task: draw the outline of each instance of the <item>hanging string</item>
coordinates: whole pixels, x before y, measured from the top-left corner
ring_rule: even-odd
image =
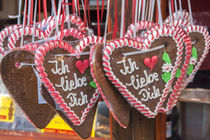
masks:
[[[179,0],[179,3],[180,15],[182,18],[182,5],[181,0]]]
[[[169,0],[169,4],[168,2],[169,8],[169,15],[171,20],[169,21],[172,23],[173,23],[172,12],[171,4],[171,0]]]
[[[174,13],[174,0],[171,1],[172,13]]]
[[[142,0],[139,0],[139,5],[138,9],[139,7],[138,12],[138,23],[140,21],[141,9]]]
[[[129,5],[128,0],[126,0],[127,11],[129,11]]]
[[[34,10],[33,6],[34,4],[34,0],[32,0],[31,5],[31,10],[30,14],[31,12],[30,17],[30,23],[28,24],[32,25],[33,23],[33,10]]]
[[[84,3],[84,2],[85,1],[81,0],[83,9],[84,11],[84,21],[86,24],[89,29],[88,25],[87,18],[87,16],[86,9]]]
[[[126,56],[137,55],[150,52],[158,50],[166,47],[166,44],[158,46],[157,47],[146,50],[137,51],[133,52],[123,53],[121,54],[124,55],[126,58]]]
[[[132,23],[134,23],[135,17],[135,10],[136,4],[136,0],[133,0],[132,11]],[[115,2],[115,4],[116,4],[116,3]]]
[[[136,0],[135,14],[134,25],[136,25],[137,24],[137,20],[138,6],[138,0]],[[136,27],[134,26],[134,37],[136,37],[136,31],[137,33],[136,28]]]
[[[44,17],[46,20],[48,16],[47,13],[47,4],[46,0],[43,0],[43,7],[44,13]]]
[[[87,0],[88,13],[88,18],[89,24],[91,27],[90,14],[90,7],[89,0]]]
[[[153,21],[154,12],[155,6],[155,0],[152,0],[152,11],[151,9],[152,13],[151,11],[151,17],[150,21]]]
[[[29,1],[25,2],[26,6],[26,12],[23,13],[26,15],[24,22],[26,23],[24,23],[26,26],[27,22],[27,12],[28,2]]]
[[[41,0],[39,0],[39,22],[41,22]]]
[[[192,14],[191,4],[190,0],[188,0],[188,5],[190,16],[190,21],[191,25],[193,25],[193,21]]]
[[[57,11],[56,4],[56,0],[54,0],[54,6],[56,15],[57,15]]]
[[[24,30],[26,22],[24,21],[26,21],[27,7],[27,0],[25,0],[24,11],[23,19],[22,32],[21,38],[20,47],[24,46],[23,45],[23,43],[24,35],[23,37],[24,33]]]
[[[22,0],[19,0],[19,4],[18,13],[18,17],[17,24],[20,25],[21,19],[21,12]]]
[[[118,28],[118,24],[117,11],[117,0],[115,0],[115,16],[114,14],[115,18],[114,25],[113,34],[112,38],[115,39],[116,37],[116,33],[120,30]]]
[[[70,16],[69,11],[69,7],[68,0],[65,0],[66,5],[65,3],[66,9],[67,20],[68,18],[69,19],[69,14]],[[68,28],[69,30],[71,26],[70,24],[70,21],[68,20],[67,22]]]
[[[56,13],[55,5],[55,1],[53,0],[51,0],[52,6],[53,4],[53,9],[54,19],[56,24],[57,25],[57,20],[58,21]],[[56,32],[58,35],[59,30],[58,25],[57,27],[56,25]]]
[[[174,0],[175,12],[177,19],[179,15],[178,14],[177,1],[178,0]]]
[[[148,13],[149,1],[146,1],[145,13],[145,17],[144,20],[147,20],[148,17]]]
[[[76,13],[75,6],[75,0],[72,0],[72,13],[76,14],[74,13]]]
[[[32,36],[32,43],[34,43],[35,39],[35,28],[36,20],[37,6],[37,0],[35,0],[34,14],[33,25],[33,30],[34,32]]]
[[[143,0],[142,11],[142,15],[141,20],[144,21],[145,19],[145,12],[146,0]]]
[[[32,7],[31,2],[33,0],[29,0],[28,7],[28,12],[27,21],[27,25],[31,24],[30,23],[31,10],[32,9],[31,5]]]
[[[102,0],[102,4],[101,15],[101,23],[103,18],[104,5],[104,0]]]
[[[100,36],[100,21],[99,8],[99,0],[97,0],[97,22],[98,32],[98,36]]]
[[[77,2],[77,0],[73,0],[74,2],[75,7],[76,15],[78,15]]]
[[[79,16],[81,16],[80,13],[79,0],[77,0],[77,4],[78,8]]]
[[[63,34],[64,27],[64,23],[65,17],[64,19],[65,13],[65,5],[63,5],[63,9],[62,20],[61,29],[61,33],[60,40],[62,40],[63,36],[64,32]]]
[[[104,45],[105,46],[106,41],[106,37],[108,24],[109,15],[110,9],[110,0],[107,0],[107,9],[106,18],[105,25],[104,38],[104,43],[103,41]]]
[[[157,0],[158,11],[159,17],[158,15],[159,19],[159,23],[162,29],[163,25],[162,17],[161,8],[161,1],[159,0]]]
[[[147,19],[149,22],[151,14],[152,1],[153,0],[149,0],[149,4],[148,9],[149,7],[148,11],[148,15]]]
[[[121,11],[121,25],[120,34],[120,38],[124,37],[123,36],[124,20],[125,10],[125,0],[122,0]],[[137,14],[136,13],[136,15],[137,15]]]

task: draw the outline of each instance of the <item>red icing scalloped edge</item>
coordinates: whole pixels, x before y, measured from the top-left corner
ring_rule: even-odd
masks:
[[[181,70],[180,70],[181,72],[181,76],[178,78],[177,79],[173,88],[173,90],[171,94],[170,95],[170,99],[169,97],[168,102],[166,108],[161,108],[162,113],[163,112],[166,112],[170,110],[171,109],[172,109],[174,101],[175,103],[179,96],[179,94],[178,93],[182,91],[182,84],[185,82],[184,79],[186,75],[187,70],[191,56],[192,49],[192,45],[191,38],[188,36],[187,35],[182,28],[178,27],[171,27],[174,28],[176,30],[181,37],[185,45],[185,57],[184,62],[182,66],[180,66]]]
[[[154,25],[155,25],[155,23],[148,21],[142,21],[138,22],[139,23],[129,25],[128,29],[125,35],[125,37],[132,38],[133,38],[134,30],[136,27],[136,32],[138,32],[140,30],[149,28]]]
[[[3,43],[5,38],[15,31],[16,29],[22,26],[23,25],[12,25],[5,27],[2,31],[1,29],[0,36],[0,54],[5,55],[6,52],[4,52]]]
[[[182,86],[182,89],[184,89],[193,79],[195,75],[199,69],[208,53],[210,48],[210,37],[208,32],[207,29],[206,29],[202,26],[197,25],[194,25],[190,26],[186,28],[185,27],[185,32],[186,30],[187,34],[190,34],[192,32],[198,32],[203,34],[205,41],[205,48],[203,53],[202,56],[199,61],[195,67],[195,69],[194,69],[192,74],[190,74],[190,75],[187,79],[183,79],[185,80],[184,86]],[[178,91],[174,97],[176,99],[175,102],[171,105],[174,106],[175,106],[177,101],[177,99],[181,93],[181,91],[179,91],[179,93]]]
[[[100,95],[96,89],[96,91],[91,99],[91,101],[87,106],[82,114],[82,116],[79,120],[79,118],[70,107],[67,106],[59,92],[55,90],[54,86],[53,85],[47,77],[47,74],[45,73],[45,69],[43,65],[44,58],[46,55],[46,53],[53,49],[58,47],[68,51],[70,53],[75,53],[75,51],[72,47],[71,45],[70,45],[66,42],[55,40],[57,41],[53,41],[47,42],[40,46],[36,51],[35,58],[35,62],[36,68],[39,73],[41,80],[49,92],[56,104],[58,104],[60,108],[73,124],[78,126],[82,124],[84,121],[89,112],[95,104]],[[79,51],[78,54],[82,52],[83,51]]]
[[[72,23],[70,24],[75,24],[81,32],[86,33],[86,28],[85,23],[80,19],[82,18],[75,16],[77,15],[69,15],[67,20],[67,15],[64,16],[65,19],[64,23],[65,22],[69,21]],[[51,20],[51,21],[47,27],[46,31],[45,31],[48,36],[50,36],[53,31],[56,27],[56,25],[55,20]],[[58,24],[61,25],[62,21],[62,17],[64,17],[61,15],[58,21]]]
[[[17,47],[15,45],[17,40],[20,39],[21,35],[22,37],[22,32],[23,28],[21,28],[17,29],[14,33],[12,33],[8,39],[8,46],[11,51],[13,49]],[[39,28],[35,28],[35,37],[38,37],[40,39],[46,39],[47,37],[47,36],[44,31],[40,30]],[[34,33],[33,27],[31,26],[26,26],[24,29],[23,34],[26,35],[33,35]]]
[[[140,44],[136,45],[132,43],[126,38],[118,40],[113,41],[108,44],[104,49],[103,58],[102,56],[104,69],[106,75],[111,82],[115,85],[117,85],[117,87],[121,94],[127,99],[130,104],[136,108],[136,109],[149,118],[152,118],[156,116],[158,112],[161,112],[161,110],[158,110],[161,108],[162,104],[165,100],[165,98],[167,95],[169,91],[169,89],[172,83],[176,73],[176,71],[181,62],[182,55],[183,43],[181,39],[177,33],[174,30],[166,28],[160,28],[160,26],[159,25],[159,30],[155,31],[153,31],[151,35],[150,34],[146,40],[145,39],[145,44]],[[110,63],[109,61],[110,57],[109,57],[114,50],[119,47],[126,46],[128,45],[130,47],[135,48],[138,50],[143,47],[140,46],[143,45],[150,46],[154,40],[159,38],[160,36],[164,36],[162,35],[168,36],[172,36],[173,38],[177,43],[177,55],[175,65],[173,70],[172,73],[171,79],[166,83],[165,88],[163,91],[162,97],[160,98],[160,102],[158,103],[154,112],[153,112],[147,107],[139,101],[127,90],[123,87],[122,83],[116,82],[120,79],[117,79],[115,75],[114,76],[111,70]]]
[[[69,29],[64,29],[63,32],[63,37],[61,38],[61,31],[59,32],[56,38],[56,39],[64,39],[62,38],[70,36],[77,39],[82,39],[87,36],[84,34],[82,34],[84,33],[79,30],[75,28],[71,28]]]

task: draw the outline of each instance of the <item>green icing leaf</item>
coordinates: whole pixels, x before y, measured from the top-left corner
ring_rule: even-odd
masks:
[[[162,55],[162,59],[166,62],[165,63],[171,64],[171,60],[167,52],[164,52],[163,57]]]
[[[187,71],[187,75],[190,75],[193,71],[194,67],[193,69],[193,65],[189,64],[188,67]]]
[[[92,88],[97,88],[96,83],[93,81],[91,81],[90,84],[90,86],[94,87]]]
[[[179,78],[181,74],[181,71],[179,67],[176,72],[176,76],[175,74],[176,78]]]
[[[196,47],[193,46],[192,51],[192,57],[193,57],[197,59],[198,58],[197,51]]]
[[[164,80],[165,84],[166,83],[170,80],[171,76],[171,73],[169,72],[165,72],[165,73],[161,75],[163,80]]]

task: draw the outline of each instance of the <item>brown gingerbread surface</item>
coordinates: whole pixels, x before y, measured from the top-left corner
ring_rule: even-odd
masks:
[[[20,68],[17,68],[15,64],[18,62],[22,62],[32,64],[34,63],[34,54],[28,51],[24,50],[16,50],[9,53],[2,59],[1,66],[1,73],[2,79],[11,96],[20,107],[25,113],[27,117],[31,120],[34,125],[39,128],[45,128],[46,126],[54,116],[55,112],[50,108],[48,104],[38,104],[38,92],[37,79],[35,74],[31,66],[24,66]],[[46,90],[42,90],[43,93],[48,94]]]

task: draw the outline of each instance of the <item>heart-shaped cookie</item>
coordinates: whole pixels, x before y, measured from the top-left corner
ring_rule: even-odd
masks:
[[[185,10],[182,11],[174,12],[172,16],[173,20],[172,18],[173,21],[181,19],[182,20],[190,21],[190,14]],[[164,24],[170,24],[171,22],[171,17],[169,16],[165,19]]]
[[[45,127],[54,116],[55,112],[50,108],[48,104],[38,104],[38,93],[37,78],[33,70],[32,66],[26,66],[18,67],[18,64],[23,62],[24,63],[33,64],[34,62],[34,54],[31,52],[26,50],[22,50],[18,49],[20,50],[15,50],[6,54],[2,60],[1,65],[1,76],[4,84],[8,90],[10,95],[14,100],[20,107],[32,123],[37,127],[41,129],[41,128],[45,128]],[[42,87],[41,92],[46,92]]]
[[[59,32],[56,38],[57,40],[61,39],[65,41],[73,41],[82,39],[87,36],[82,32],[79,30],[75,28],[71,28],[69,29],[65,29],[61,32],[62,31]],[[62,34],[63,32],[63,36]]]
[[[120,126],[125,128],[129,125],[131,107],[130,106],[127,102],[120,94],[110,82],[106,77],[103,68],[102,62],[102,58],[103,44],[96,44],[91,48],[90,57],[90,62],[92,77],[93,77],[96,84],[97,88],[100,92],[101,95],[103,99],[110,111],[113,117],[118,123]]]
[[[51,41],[45,43],[38,48],[36,52],[35,61],[36,67],[40,77],[43,83],[49,92],[57,106],[68,118],[73,124],[79,126],[84,122],[86,117],[95,104],[98,99],[99,95],[98,90],[91,86],[91,84],[93,81],[90,71],[90,67],[84,69],[84,73],[81,73],[77,67],[76,68],[76,63],[79,61],[89,60],[89,53],[90,48],[85,46],[75,51],[70,44],[60,41]],[[95,43],[94,40],[102,40],[98,37],[88,37],[84,40],[90,43]],[[85,53],[85,55],[82,54]],[[80,58],[77,57],[80,56]]]
[[[185,83],[182,85],[181,89],[184,89],[193,79],[195,75],[199,69],[202,63],[207,55],[209,51],[210,45],[210,37],[208,32],[207,29],[201,26],[197,25],[192,25],[187,27],[186,26],[185,30],[190,38],[191,38],[192,44],[192,52],[188,68],[187,69],[186,78],[184,79]],[[177,99],[181,93],[181,91],[177,92],[176,96],[173,97],[176,99]],[[173,105],[174,107],[176,104],[176,100],[174,100]]]
[[[156,30],[144,40],[145,44],[141,44],[133,43],[127,38],[116,40],[112,42],[105,46],[103,53],[103,65],[105,73],[108,78],[120,92],[127,100],[130,104],[143,114],[148,117],[155,117],[159,111],[165,99],[171,88],[171,85],[175,76],[176,71],[181,62],[182,54],[183,44],[180,38],[176,32],[169,28],[164,27],[162,28],[158,27],[161,29]],[[155,59],[157,55],[158,61],[152,69],[144,64],[145,59],[154,57]],[[149,50],[141,51],[142,45],[150,48]]]

